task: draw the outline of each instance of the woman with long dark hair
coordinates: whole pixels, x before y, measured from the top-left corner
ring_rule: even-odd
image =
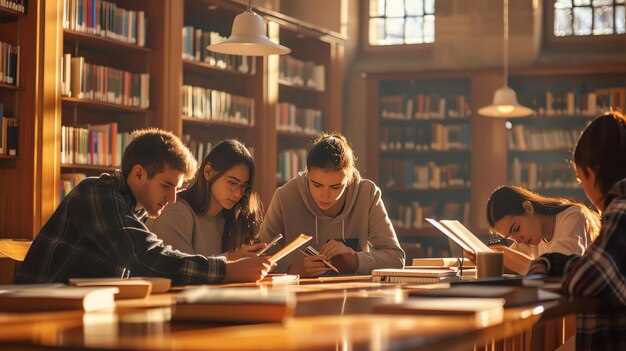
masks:
[[[503,186],[495,190],[491,195],[487,203],[487,220],[492,229],[503,237],[512,238],[514,242],[511,247],[503,246],[492,246],[496,250],[504,252],[504,261],[505,267],[519,274],[526,274],[531,261],[545,253],[556,252],[566,255],[577,254],[582,254],[598,235],[600,223],[599,215],[587,208],[584,204],[561,198],[546,197],[526,189],[514,186]]]
[[[261,204],[256,194],[252,191],[254,182],[255,170],[254,163],[249,151],[240,141],[228,139],[217,144],[203,160],[190,187],[179,194],[179,201],[166,207],[160,217],[148,220],[147,226],[167,244],[180,251],[192,254],[213,255],[223,255],[232,260],[255,255],[255,252],[266,244],[253,244],[257,241],[257,233],[261,220]]]

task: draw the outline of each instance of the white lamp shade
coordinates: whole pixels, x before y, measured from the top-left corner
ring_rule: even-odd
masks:
[[[267,36],[265,30],[265,24],[263,18],[251,10],[248,10],[235,17],[232,28],[231,35],[229,38],[219,43],[207,46],[209,50],[220,53],[236,55],[255,56],[280,55],[287,54],[291,52],[290,48],[272,42]]]
[[[496,91],[493,100],[493,104],[479,109],[479,114],[490,117],[512,118],[528,116],[533,114],[533,110],[519,104],[517,99],[516,92],[506,85]]]

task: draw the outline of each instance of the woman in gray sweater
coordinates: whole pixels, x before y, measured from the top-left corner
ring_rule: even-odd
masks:
[[[306,170],[280,188],[275,193],[260,229],[260,239],[266,243],[279,233],[285,237],[276,246],[280,247],[302,233],[313,236],[310,244],[319,251],[319,255],[305,257],[300,251],[295,251],[280,261],[276,270],[308,277],[318,276],[327,272],[329,268],[321,260],[328,259],[343,273],[370,274],[373,269],[382,268],[400,268],[404,266],[405,255],[399,244],[397,237],[381,198],[381,191],[373,182],[361,178],[355,166],[355,158],[352,150],[344,136],[339,133],[323,134],[314,142],[307,158]]]
[[[146,226],[167,244],[180,251],[192,254],[201,254],[207,256],[225,256],[229,261],[245,257],[257,256],[255,252],[266,244],[252,244],[257,240],[257,232],[261,219],[261,205],[256,194],[252,192],[255,173],[254,163],[248,149],[240,142],[233,139],[226,139],[215,146],[202,162],[190,187],[179,194],[179,200],[175,203],[167,206],[159,218],[147,220]]]

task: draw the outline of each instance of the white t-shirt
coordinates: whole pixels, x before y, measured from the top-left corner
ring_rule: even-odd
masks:
[[[224,220],[220,215],[213,217],[206,215],[199,215],[195,213],[188,203],[184,200],[179,198],[176,203],[167,205],[159,217],[155,219],[148,219],[145,225],[167,245],[171,245],[172,248],[188,254],[200,254],[206,256],[211,256],[222,255],[222,232],[224,225]]]
[[[555,224],[553,238],[548,242],[542,241],[537,245],[518,244],[514,243],[510,248],[523,253],[534,259],[546,253],[556,252],[566,255],[579,254],[583,254],[587,247],[592,244],[591,233],[587,230],[588,226],[588,221],[583,212],[578,206],[571,206],[557,214]]]

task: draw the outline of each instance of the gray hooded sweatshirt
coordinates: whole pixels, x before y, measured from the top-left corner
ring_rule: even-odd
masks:
[[[303,172],[276,190],[260,229],[261,242],[269,242],[275,235],[282,233],[284,237],[276,246],[281,247],[290,242],[302,233],[313,236],[312,240],[304,246],[311,245],[319,251],[328,240],[339,239],[357,238],[360,249],[357,253],[359,264],[356,274],[370,274],[373,269],[386,268],[403,268],[406,254],[400,247],[396,234],[381,198],[381,190],[371,181],[364,179],[356,180],[346,188],[346,202],[341,212],[335,218],[324,215],[318,207],[309,191],[307,173]],[[279,261],[275,272],[286,272],[291,264],[304,259],[303,254],[296,250]]]

